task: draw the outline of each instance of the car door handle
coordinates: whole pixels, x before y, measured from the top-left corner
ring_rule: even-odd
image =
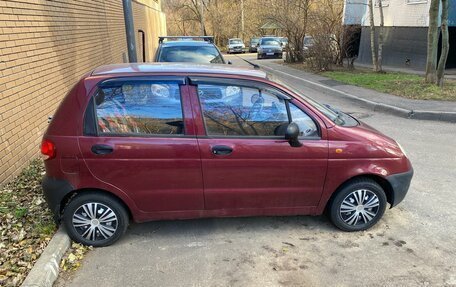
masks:
[[[114,150],[112,146],[101,144],[97,144],[99,145],[93,145],[91,149],[91,150],[94,154],[101,155],[109,154],[113,152]]]
[[[212,147],[212,153],[215,155],[228,155],[232,153],[233,149],[231,147],[222,145],[220,145]]]

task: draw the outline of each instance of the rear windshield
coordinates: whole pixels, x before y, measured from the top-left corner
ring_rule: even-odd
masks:
[[[277,38],[264,38],[262,39],[261,40],[261,45],[280,46],[280,40]]]
[[[222,57],[219,52],[215,47],[211,46],[171,46],[169,47],[162,47],[159,54],[158,62],[182,62],[205,63],[216,63],[223,64],[224,62]]]

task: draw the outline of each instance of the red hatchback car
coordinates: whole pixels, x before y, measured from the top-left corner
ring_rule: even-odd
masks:
[[[87,245],[106,246],[118,240],[126,230],[130,220],[141,222],[152,220],[271,215],[318,215],[327,210],[331,221],[339,228],[346,231],[364,230],[374,225],[382,216],[388,204],[392,207],[402,201],[408,190],[413,173],[411,164],[398,142],[348,115],[319,104],[267,79],[264,72],[216,65],[155,64],[123,64],[100,67],[81,79],[67,95],[56,112],[44,136],[41,151],[45,155],[46,175],[43,182],[45,197],[57,223],[62,221],[71,239]]]

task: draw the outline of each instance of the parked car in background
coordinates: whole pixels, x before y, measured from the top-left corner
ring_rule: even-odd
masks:
[[[303,54],[305,55],[309,54],[310,49],[313,47],[315,42],[313,37],[311,36],[305,36],[303,40]]]
[[[282,37],[280,38],[282,45],[283,49],[284,49],[288,46],[289,42],[287,37]]]
[[[157,49],[155,56],[155,62],[187,62],[200,63],[223,64],[227,63],[223,57],[220,51],[214,43],[214,38],[211,36],[167,36],[165,37],[159,37],[159,46]]]
[[[228,40],[227,51],[228,54],[235,53],[244,53],[245,51],[245,44],[244,44],[242,39],[238,38],[233,38]]]
[[[257,48],[257,59],[272,58],[282,58],[283,54],[283,49],[282,42],[280,38],[281,37],[263,37],[259,40],[259,44]]]
[[[249,47],[249,51],[250,53],[254,53],[257,52],[257,47],[260,39],[259,37],[255,37],[250,39]]]
[[[85,75],[68,94],[58,108],[44,135],[41,147],[46,170],[43,182],[44,195],[56,221],[62,222],[71,239],[86,245],[105,246],[112,244],[124,234],[130,221],[141,222],[153,220],[272,215],[319,215],[326,211],[334,225],[345,231],[367,230],[379,221],[388,205],[395,206],[403,200],[408,190],[413,173],[412,166],[401,146],[394,140],[347,114],[325,106],[268,79],[262,71],[218,65],[159,63],[119,64],[100,67]]]

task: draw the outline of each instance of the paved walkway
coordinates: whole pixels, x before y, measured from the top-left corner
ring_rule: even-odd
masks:
[[[384,110],[391,113],[413,118],[421,119],[436,120],[451,122],[456,122],[456,102],[448,101],[416,100],[404,98],[342,83],[322,76],[306,72],[287,66],[281,64],[276,61],[253,60],[249,59],[253,63],[258,64],[260,67],[273,75],[296,79],[302,81],[304,85],[308,85],[311,88],[327,93],[357,101],[362,101],[378,110]]]

